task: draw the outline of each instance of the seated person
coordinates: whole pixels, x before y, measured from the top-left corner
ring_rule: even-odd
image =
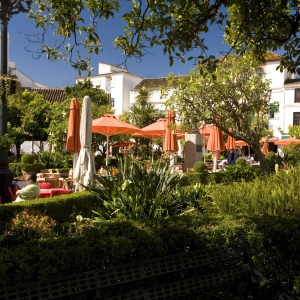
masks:
[[[37,181],[37,177],[35,173],[31,172],[29,172],[26,176],[27,186],[16,192],[17,197],[18,196],[14,202],[19,202],[27,200],[32,200],[36,198],[36,197],[40,195],[40,189],[39,185]]]
[[[230,150],[230,153],[228,154],[227,161],[229,165],[235,165],[236,163],[236,161],[239,156],[236,152],[235,149]]]

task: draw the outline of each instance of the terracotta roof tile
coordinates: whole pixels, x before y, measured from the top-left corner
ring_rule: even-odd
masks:
[[[268,52],[266,55],[265,60],[268,61],[280,61],[284,58],[283,57],[273,52],[269,51]]]
[[[167,79],[167,77],[162,77],[160,78],[147,78],[142,80],[133,90],[138,90],[142,88],[153,89],[157,89],[163,86],[164,87],[168,86]],[[174,78],[181,78],[186,76],[178,76]],[[175,82],[174,86],[176,84]]]
[[[25,88],[23,89],[27,89],[31,92],[35,92],[38,94],[39,94],[43,95],[44,99],[48,101],[52,104],[55,102],[59,102],[60,103],[62,102],[66,99],[66,95],[63,89],[57,88]]]
[[[297,79],[286,79],[284,83],[284,86],[289,85],[300,85],[300,78],[295,78]]]

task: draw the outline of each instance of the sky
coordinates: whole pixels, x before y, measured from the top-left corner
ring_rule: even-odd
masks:
[[[68,85],[71,86],[75,84],[75,77],[79,76],[77,71],[71,67],[71,63],[60,61],[50,61],[44,56],[37,59],[37,54],[33,52],[36,51],[39,45],[28,41],[22,33],[33,34],[39,32],[35,28],[34,20],[27,18],[25,13],[21,13],[12,17],[8,24],[9,40],[9,61],[17,63],[15,67],[34,80],[51,88],[62,88]],[[169,61],[168,56],[163,55],[163,47],[155,47],[148,51],[151,52],[143,57],[141,63],[134,58],[129,59],[126,64],[128,71],[133,74],[147,78],[152,78],[165,77],[171,72],[177,75],[187,75],[193,68],[193,62],[191,61],[184,63],[180,61],[175,61],[172,67],[169,66]],[[122,34],[124,25],[120,15],[113,19],[102,23],[98,32],[104,48],[98,55],[92,54],[90,63],[93,68],[92,75],[98,74],[98,63],[100,62],[114,65],[118,65],[124,62],[124,57],[120,51],[113,46],[113,41],[117,36]],[[219,56],[220,51],[227,51],[230,46],[222,44],[223,36],[223,32],[216,27],[210,30],[206,38],[206,42],[209,49],[208,54]],[[49,40],[54,39],[50,35]],[[82,57],[85,57],[85,53],[82,53]],[[82,73],[85,77],[88,73]]]

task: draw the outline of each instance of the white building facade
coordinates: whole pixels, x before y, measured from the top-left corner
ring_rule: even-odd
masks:
[[[89,80],[92,82],[93,86],[102,89],[109,95],[111,106],[115,111],[115,115],[119,115],[126,111],[130,111],[130,91],[144,79],[142,77],[129,73],[127,69],[100,62],[98,66],[98,74],[87,77],[76,77],[75,79],[77,84],[80,81]]]

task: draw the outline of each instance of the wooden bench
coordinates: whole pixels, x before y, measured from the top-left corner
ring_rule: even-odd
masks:
[[[259,281],[263,281],[267,287],[264,292],[273,292],[262,299],[280,299],[273,296],[279,293],[282,299],[293,299],[283,288],[272,283],[261,274],[255,267],[246,241],[242,236],[235,243],[174,255],[113,267],[109,267],[98,270],[35,282],[0,289],[0,300],[14,299],[21,300],[55,299],[67,297],[72,300],[72,295],[85,294],[86,299],[126,300],[173,299],[191,299],[190,295],[202,295],[207,291],[218,291],[222,288],[242,282],[248,282],[250,292],[255,300],[255,294],[259,285]]]

